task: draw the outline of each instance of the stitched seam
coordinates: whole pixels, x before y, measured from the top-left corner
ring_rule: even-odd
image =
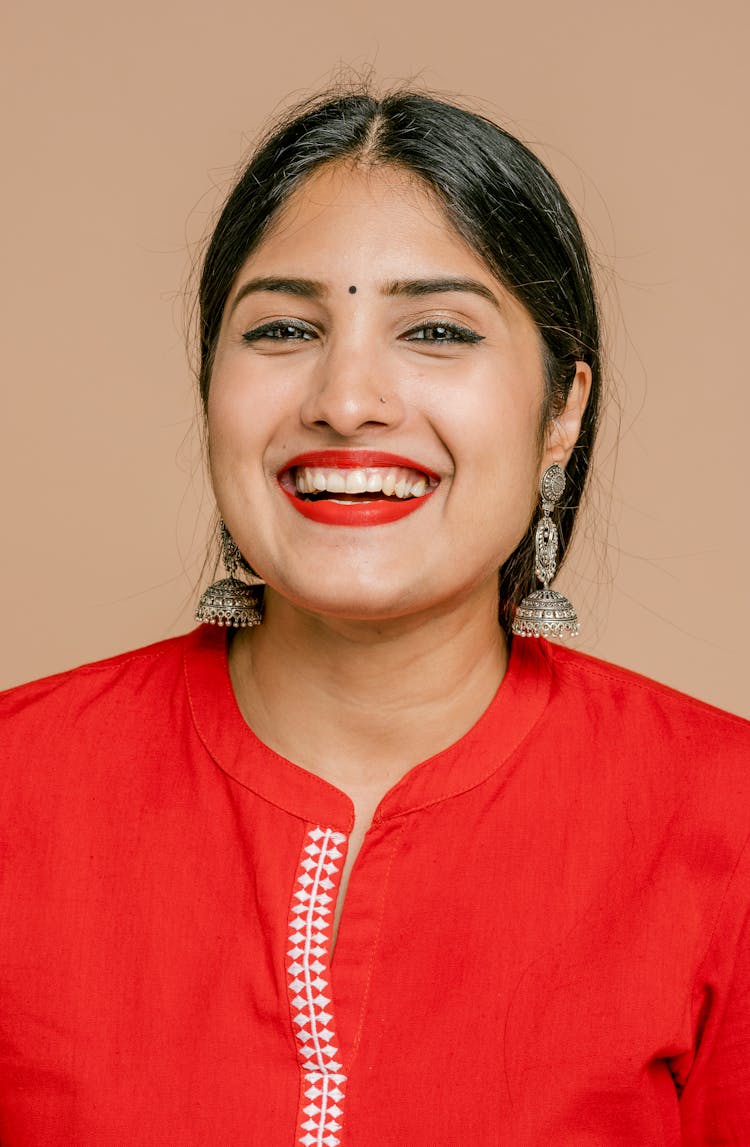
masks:
[[[690,999],[694,998],[700,976],[712,953],[719,926],[726,902],[733,887],[735,877],[747,852],[750,851],[750,833],[748,833],[731,872],[716,912],[714,923],[703,956],[697,966],[696,973],[691,986]],[[736,953],[732,966],[733,973],[736,966],[737,955]]]
[[[376,816],[373,820],[373,824],[380,824],[403,817],[433,806],[444,801],[470,792],[484,784],[490,779],[504,766],[509,766],[525,742],[531,735],[546,713],[549,702],[517,743],[483,775],[472,782],[429,798],[421,804],[383,816]]]
[[[378,923],[368,965],[367,975],[364,987],[357,1028],[353,1039],[351,1056],[347,1066],[347,1074],[350,1074],[351,1068],[356,1058],[360,1043],[371,986],[377,954],[379,949],[386,907],[387,892],[391,873],[400,841],[406,825],[405,820],[399,829],[392,846],[391,853],[382,886]]]
[[[307,824],[316,823],[309,820],[309,814],[293,811],[289,807],[274,800],[239,778],[232,772],[224,766],[213,750],[198,718],[187,665],[187,649],[183,661],[186,692],[193,722],[196,732],[204,748],[215,765],[233,782],[271,806]],[[326,782],[298,766],[292,766],[307,778],[317,782],[321,789],[327,789]],[[348,828],[335,829],[348,834],[351,830],[351,817]],[[255,737],[248,725],[248,733]],[[262,742],[258,741],[259,745],[266,749]],[[283,762],[286,758],[280,758]]]
[[[732,724],[737,724],[742,729],[746,729],[749,723],[745,718],[727,711],[658,681],[643,681],[636,671],[625,669],[623,677],[617,671],[609,671],[599,664],[588,661],[583,665],[566,656],[563,650],[563,656],[553,656],[555,667],[560,673],[569,672],[579,678],[593,676],[608,682],[635,689],[652,696],[662,696],[675,702],[686,702],[712,714],[717,718],[726,720]]]

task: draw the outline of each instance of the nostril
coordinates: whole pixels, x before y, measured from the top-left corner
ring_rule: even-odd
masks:
[[[303,423],[318,428],[332,428],[335,432],[349,436],[355,432],[391,426],[401,417],[401,405],[397,400],[397,394],[391,391],[388,382],[377,382],[364,376],[364,367],[361,374],[354,371],[350,361],[347,371],[344,364],[334,373],[329,369],[325,375],[310,380],[310,389],[301,403],[300,412]]]

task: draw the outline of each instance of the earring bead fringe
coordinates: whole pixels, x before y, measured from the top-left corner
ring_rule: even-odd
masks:
[[[249,585],[231,576],[211,584],[202,595],[195,613],[196,620],[203,623],[239,628],[261,625],[262,617],[256,592]]]
[[[262,623],[263,580],[255,574],[245,562],[235,541],[222,520],[220,525],[223,563],[229,576],[213,583],[203,592],[194,615],[199,622],[237,628],[257,626]],[[248,571],[252,584],[241,580],[234,575],[241,564]]]

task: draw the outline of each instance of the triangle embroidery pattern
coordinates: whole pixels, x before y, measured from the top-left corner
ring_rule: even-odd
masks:
[[[314,825],[306,834],[292,897],[286,967],[291,1012],[302,1079],[296,1141],[299,1147],[339,1147],[347,1078],[343,1071],[334,1022],[330,984],[330,952],[336,891],[345,854],[346,835]]]

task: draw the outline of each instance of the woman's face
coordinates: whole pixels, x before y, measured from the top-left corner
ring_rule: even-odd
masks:
[[[539,430],[544,391],[541,343],[533,321],[451,226],[427,189],[399,169],[342,165],[325,166],[298,189],[238,275],[229,296],[218,341],[208,403],[210,466],[219,510],[246,558],[274,590],[297,605],[322,615],[377,620],[422,612],[472,598],[495,598],[497,570],[522,538],[536,502],[540,472],[554,459],[564,463],[577,433],[586,380],[577,378],[569,405],[539,451]]]

